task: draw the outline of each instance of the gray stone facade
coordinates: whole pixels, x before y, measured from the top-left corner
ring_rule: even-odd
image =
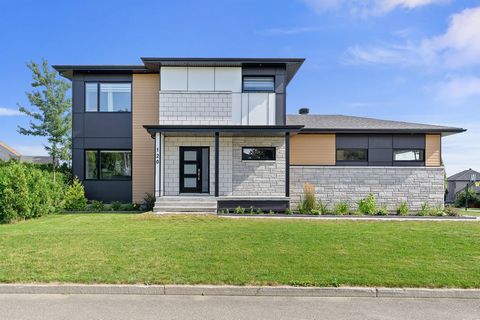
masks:
[[[285,141],[284,137],[233,137],[233,181],[232,185],[233,189],[232,196],[249,196],[253,197],[266,196],[285,196]],[[242,161],[242,147],[261,147],[270,146],[276,147],[276,161]]]
[[[232,94],[228,92],[164,92],[160,91],[160,102],[159,124],[164,125],[227,125],[232,124]]]
[[[303,195],[303,186],[307,181],[315,186],[317,199],[321,200],[332,208],[334,204],[343,201],[348,201],[353,208],[357,208],[357,201],[365,197],[370,193],[374,194],[378,204],[387,206],[390,211],[394,211],[399,204],[403,201],[407,202],[411,211],[418,211],[423,203],[427,202],[432,206],[443,206],[444,200],[444,190],[443,179],[444,169],[440,167],[360,167],[306,166],[291,166],[290,172],[291,186],[290,190],[291,196],[290,208],[295,209]]]

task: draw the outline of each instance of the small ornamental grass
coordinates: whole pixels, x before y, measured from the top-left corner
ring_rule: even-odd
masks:
[[[405,201],[403,203],[402,201],[398,207],[397,206],[396,213],[399,215],[405,216],[406,215],[409,213],[409,207]]]
[[[340,202],[335,205],[333,212],[336,215],[348,215],[350,212],[350,208],[351,210],[349,203],[345,201],[341,202]]]
[[[368,215],[373,215],[377,213],[376,202],[374,195],[371,192],[367,197],[358,201],[358,210],[361,214]]]

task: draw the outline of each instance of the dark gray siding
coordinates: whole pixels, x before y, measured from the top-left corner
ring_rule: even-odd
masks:
[[[75,73],[73,77],[72,92],[73,101],[72,138],[72,145],[73,149],[72,160],[73,172],[84,184],[87,198],[93,200],[99,200],[107,202],[115,201],[130,202],[132,199],[132,185],[131,181],[114,181],[84,180],[84,157],[86,149],[132,149],[132,113],[85,112],[85,98],[84,83],[90,81],[132,81],[131,75],[103,75],[80,73]]]
[[[252,75],[261,76],[274,76],[275,78],[276,107],[276,125],[286,125],[286,69],[285,67],[272,68],[251,67],[242,67],[242,76],[254,76]]]
[[[423,166],[426,164],[423,161],[419,162],[405,162],[393,161],[393,149],[425,149],[425,135],[421,134],[336,134],[336,148],[357,149],[368,149],[368,161],[364,162],[336,162],[337,165],[344,166]]]

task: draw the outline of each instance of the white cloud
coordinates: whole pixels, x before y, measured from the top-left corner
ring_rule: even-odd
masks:
[[[433,88],[437,93],[438,98],[443,99],[449,99],[454,100],[463,99],[476,96],[480,96],[480,77],[470,76],[455,76],[448,79],[437,84]]]
[[[405,9],[412,9],[433,4],[440,4],[449,2],[452,0],[303,0],[306,4],[318,13],[323,13],[327,11],[340,9],[348,11],[355,14],[368,15],[382,15],[392,11],[398,8]]]
[[[408,42],[401,44],[396,44],[369,46],[352,46],[347,51],[344,59],[346,63],[361,64],[385,64],[420,65],[429,67],[458,68],[474,66],[480,65],[480,7],[466,9],[451,16],[449,25],[447,31],[443,34],[431,38],[427,38],[415,43]]]
[[[290,28],[273,28],[262,31],[260,33],[264,35],[291,35],[305,33],[311,32],[315,32],[319,30],[319,28],[313,27],[294,27]]]
[[[24,114],[15,109],[12,109],[0,107],[0,116],[17,116],[22,115]]]

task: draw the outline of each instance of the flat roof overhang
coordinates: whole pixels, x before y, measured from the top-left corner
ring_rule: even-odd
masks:
[[[346,128],[342,129],[336,128],[302,128],[299,133],[305,134],[324,133],[333,133],[340,134],[344,133],[357,134],[377,134],[381,133],[386,134],[441,134],[442,136],[446,136],[467,131],[466,129],[460,128],[455,128],[423,129],[371,129]]]
[[[282,126],[266,125],[145,125],[143,126],[152,137],[154,137],[156,133],[162,133],[168,136],[212,136],[217,132],[221,133],[224,136],[283,136],[286,132],[296,134],[304,127],[300,125],[286,125]]]

